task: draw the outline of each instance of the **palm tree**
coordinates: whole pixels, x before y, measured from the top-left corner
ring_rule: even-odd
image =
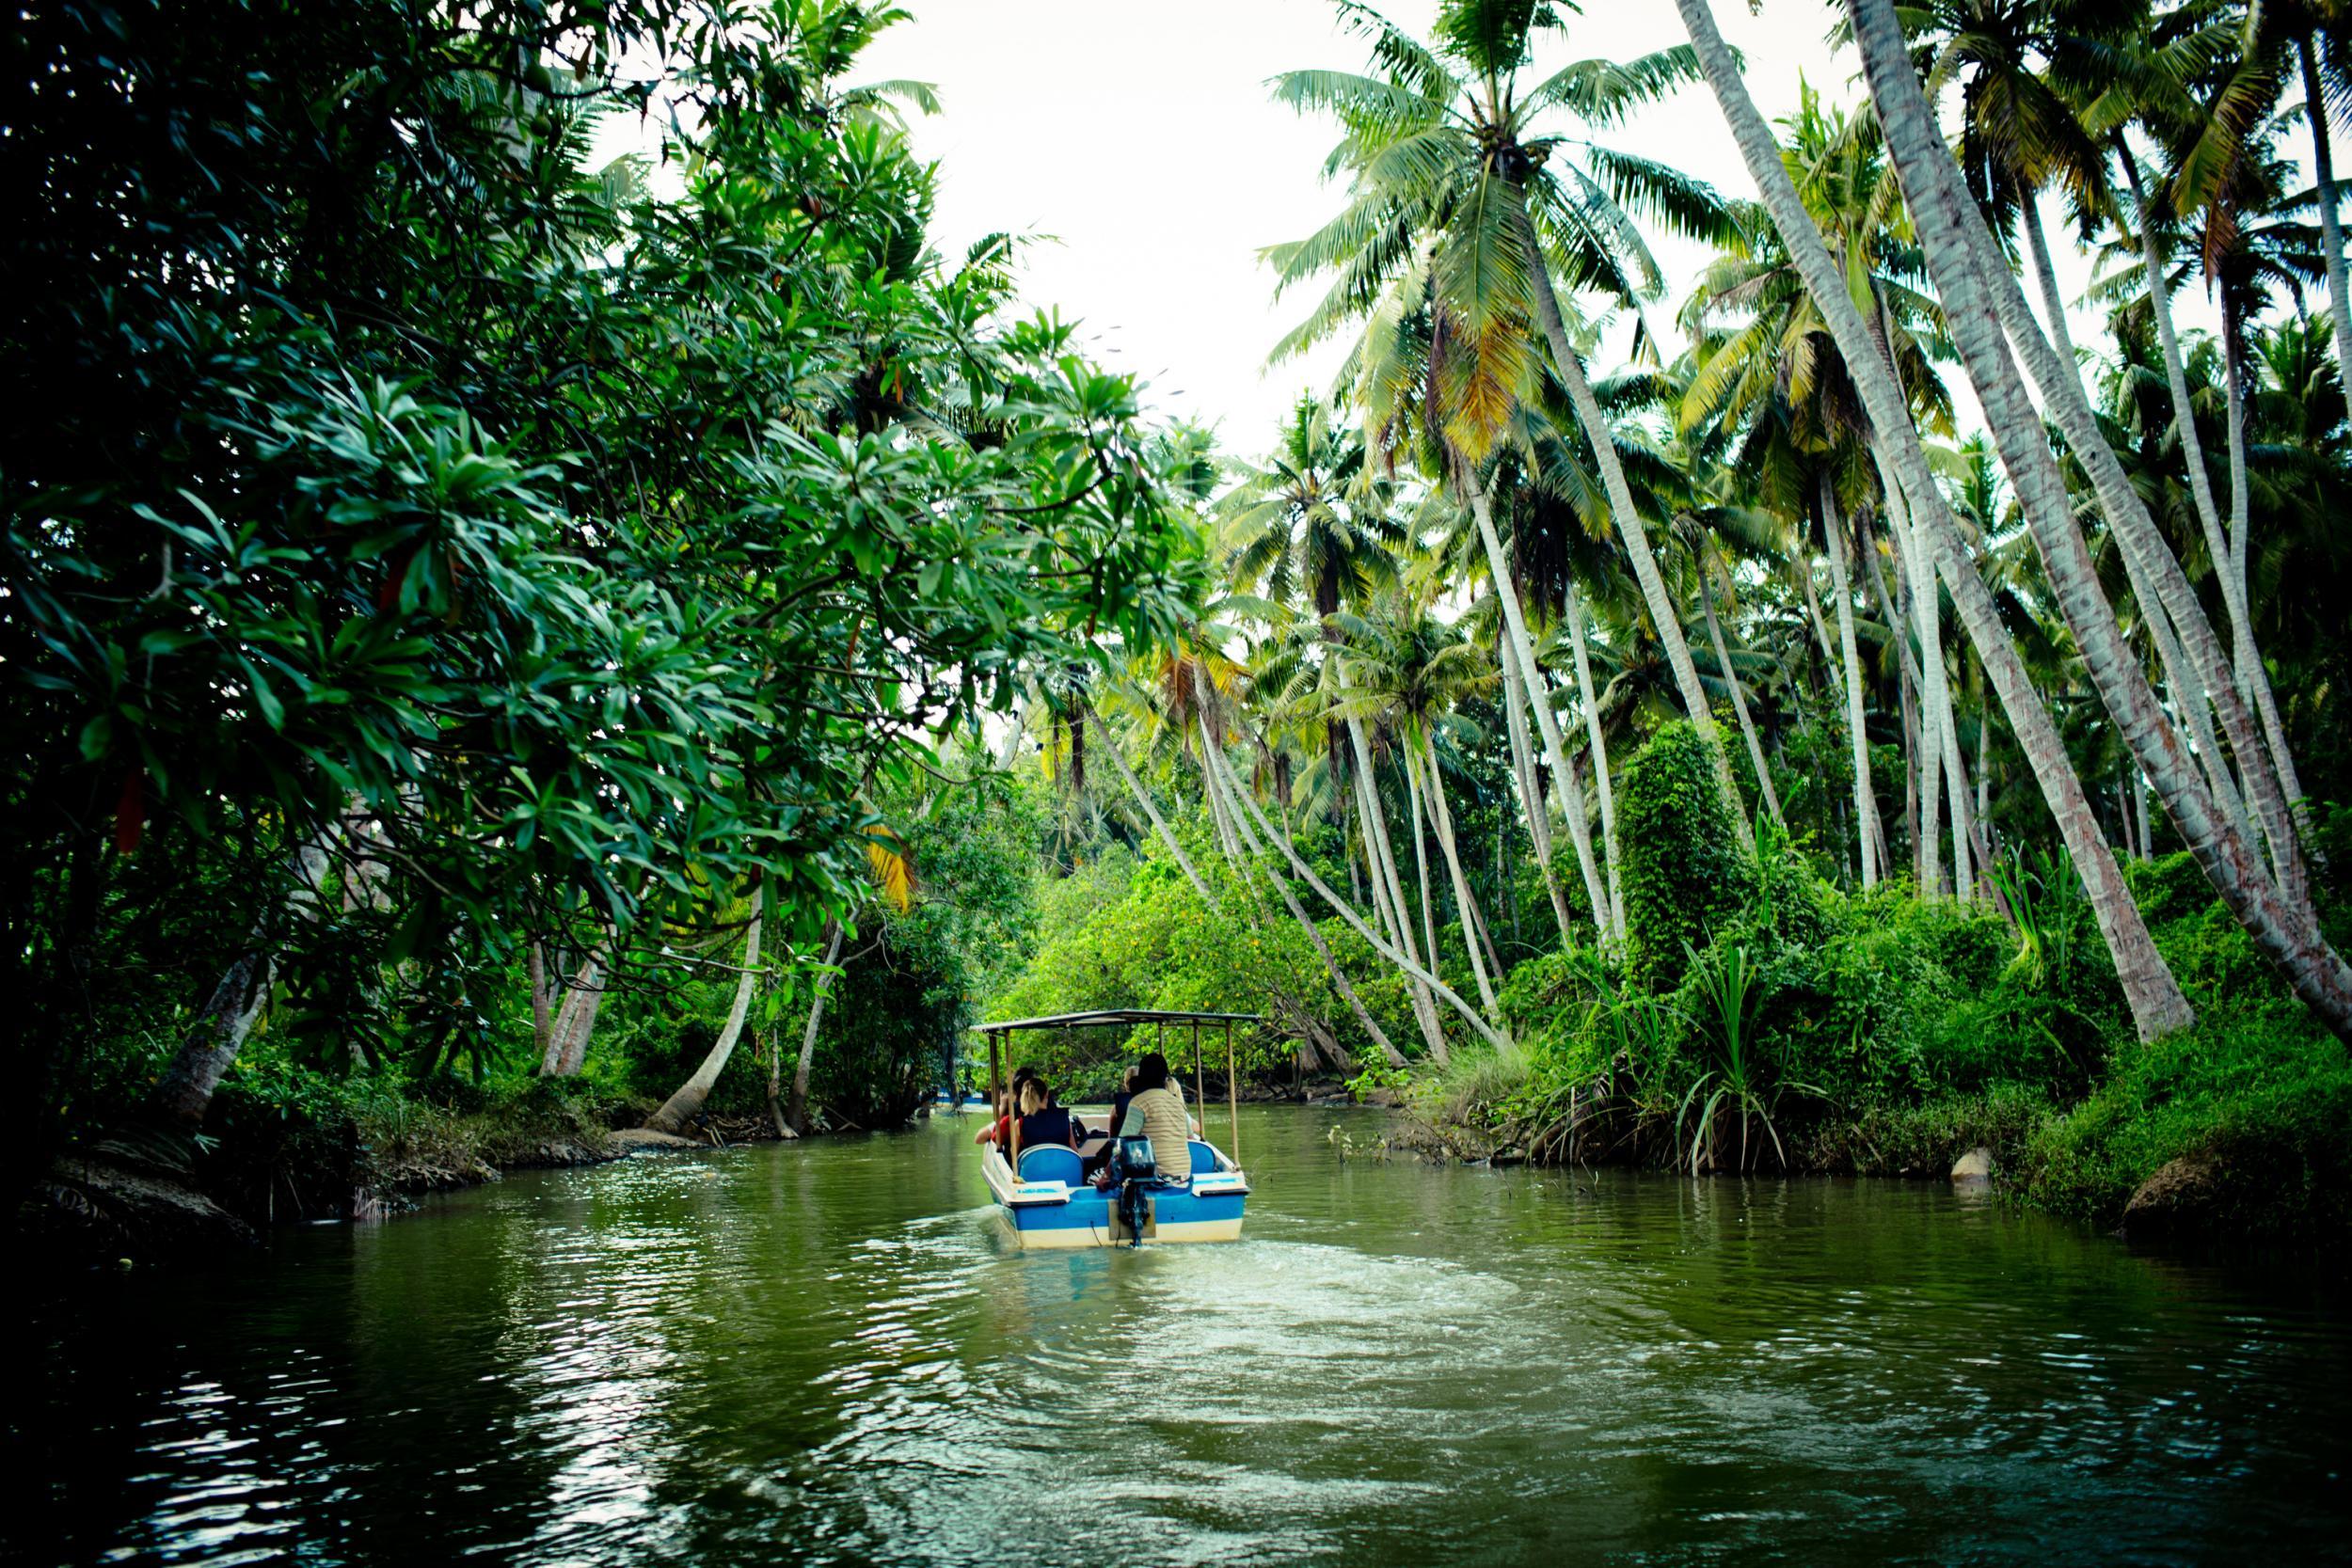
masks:
[[[1854,35],[1889,150],[1961,355],[2085,666],[2135,756],[2221,895],[2319,1018],[2352,1037],[2352,971],[2323,937],[2307,903],[2279,880],[2193,766],[2121,629],[2076,522],[2058,465],[2005,343],[1998,302],[2016,290],[2004,266],[1996,282],[1985,259],[1993,248],[1973,202],[1963,188],[1906,51],[1891,0],[1850,0]],[[2013,329],[2029,355],[2049,353],[2046,341],[2027,323]]]
[[[1932,482],[1906,397],[1884,363],[1847,287],[1844,269],[1832,256],[1790,178],[1771,129],[1757,112],[1705,0],[1677,0],[1678,12],[1768,211],[1836,345],[1854,374],[1858,395],[1874,428],[1890,446],[1897,475],[1927,528],[1936,561],[2008,713],[2012,732],[2032,766],[2088,891],[2140,1036],[2149,1039],[2188,1025],[2194,1015],[2150,936],[2108,850],[2087,796],[1987,589]]]
[[[1638,310],[1659,290],[1659,270],[1625,209],[1628,202],[1693,238],[1721,240],[1730,225],[1708,189],[1661,164],[1548,128],[1553,116],[1568,116],[1580,131],[1606,128],[1694,76],[1690,51],[1672,48],[1625,64],[1581,59],[1525,87],[1535,34],[1560,25],[1553,8],[1508,0],[1446,0],[1427,44],[1361,5],[1343,4],[1342,13],[1373,39],[1373,74],[1304,70],[1279,79],[1280,101],[1334,114],[1345,136],[1331,164],[1352,177],[1347,207],[1312,237],[1267,252],[1285,285],[1330,269],[1339,278],[1315,312],[1282,346],[1301,346],[1373,311],[1386,287],[1413,267],[1426,243],[1433,288],[1458,350],[1446,357],[1443,435],[1465,465],[1484,460],[1526,388],[1531,317],[1599,466],[1614,523],[1669,658],[1687,713],[1711,740],[1714,720],[1602,412],[1569,338],[1552,274]],[[1486,509],[1473,472],[1458,475],[1474,515]],[[1512,634],[1524,677],[1529,656],[1521,625]]]
[[[1422,595],[1399,593],[1387,596],[1368,616],[1353,622],[1340,663],[1340,700],[1353,717],[1375,721],[1396,736],[1407,787],[1417,862],[1420,858],[1424,800],[1445,861],[1475,983],[1490,1019],[1497,1015],[1497,980],[1488,976],[1477,939],[1477,912],[1463,868],[1433,740],[1438,723],[1463,702],[1484,691],[1494,678],[1480,651],[1454,628],[1437,622]],[[1421,887],[1424,934],[1434,968],[1438,947],[1424,868]]]

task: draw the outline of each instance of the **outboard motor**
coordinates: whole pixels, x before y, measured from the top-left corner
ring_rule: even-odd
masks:
[[[1149,1137],[1136,1136],[1116,1140],[1111,1165],[1112,1178],[1118,1184],[1118,1211],[1130,1234],[1132,1246],[1140,1246],[1148,1213],[1149,1191],[1158,1185],[1154,1154]]]

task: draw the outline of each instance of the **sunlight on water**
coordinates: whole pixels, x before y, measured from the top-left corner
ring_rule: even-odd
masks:
[[[1922,1186],[1493,1172],[1338,1159],[1323,1136],[1334,1114],[1270,1108],[1245,1119],[1256,1190],[1241,1243],[1023,1255],[1009,1244],[955,1127],[525,1176],[381,1227],[295,1229],[231,1273],[130,1281],[119,1297],[39,1323],[56,1348],[30,1412],[10,1418],[44,1485],[27,1539],[58,1561],[395,1563],[468,1555],[522,1563],[968,1562],[1024,1547],[1039,1561],[1120,1563],[1901,1559],[2050,1561],[2330,1556],[2344,1551],[2352,1370],[2342,1311],[2323,1281],[2216,1273]]]

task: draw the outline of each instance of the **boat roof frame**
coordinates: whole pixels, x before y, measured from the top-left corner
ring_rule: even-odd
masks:
[[[973,1031],[987,1035],[1009,1035],[1018,1032],[1143,1023],[1206,1024],[1255,1023],[1264,1022],[1262,1014],[1114,1008],[972,1024]]]

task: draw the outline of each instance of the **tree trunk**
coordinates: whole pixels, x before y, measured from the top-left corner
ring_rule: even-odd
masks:
[[[1918,642],[1916,660],[1922,737],[1920,784],[1922,795],[1922,894],[1941,893],[1940,841],[1944,814],[1938,807],[1948,784],[1955,876],[1951,891],[1964,900],[1968,889],[1965,798],[1958,768],[1957,743],[1940,638],[1940,594],[1931,554],[1912,525],[1898,482],[1880,452],[1872,452],[1888,499],[1887,515],[1910,590],[1912,627]]]
[[[2184,361],[2173,322],[2162,253],[2136,158],[2119,135],[2115,145],[2137,205],[2144,271],[2174,412],[2174,424],[2225,610],[2233,625],[2236,689],[2264,718],[2277,781],[2290,807],[2302,797],[2291,756],[2285,750],[2266,673],[2253,649],[2249,612],[2236,575],[2229,569],[2233,552],[2224,534],[2190,402]],[[2240,764],[2245,772],[2259,771],[2258,755]],[[2293,847],[2274,847],[2274,856],[2295,857]],[[2259,800],[2262,792],[2258,782],[2249,777],[2247,789]],[[2283,891],[2295,878],[2291,871],[2280,879]]]
[[[1679,614],[1662,578],[1615,449],[1613,431],[1583,373],[1581,361],[1567,339],[1543,247],[1522,200],[1511,214],[1525,253],[1536,316],[1553,358],[1555,370],[1590,444],[1607,493],[1619,539],[1631,564],[1692,725],[1709,741],[1728,800],[1743,838],[1749,835],[1747,816],[1730,775],[1729,762],[1683,633]]]
[[[269,995],[274,974],[274,911],[267,911],[253,925],[245,952],[230,963],[190,1027],[149,1098],[150,1114],[165,1124],[193,1132],[201,1126],[217,1085],[255,1024]],[[289,858],[294,883],[285,901],[290,905],[315,904],[327,863],[326,847],[315,837]]]
[[[1702,564],[1701,603],[1713,651],[1716,655],[1769,816],[1786,837],[1786,821],[1758,734],[1751,717],[1738,675],[1733,667],[1714,606],[1710,575]]]
[[[1368,1008],[1336,959],[1321,931],[1301,904],[1288,881],[1278,870],[1270,878],[1287,909],[1317,954],[1339,994],[1381,1053],[1384,1060],[1391,1068],[1404,1068],[1409,1064]],[[1255,855],[1264,850],[1247,816],[1235,812],[1234,817],[1248,848]],[[1204,770],[1204,788],[1220,792],[1218,781]],[[1279,840],[1285,851],[1295,857],[1287,832]]]
[[[1429,797],[1441,853],[1447,865],[1473,974],[1482,1003],[1491,1018],[1500,1019],[1497,996],[1479,946],[1475,905],[1463,869],[1434,743],[1425,730],[1422,737],[1422,759],[1429,778]]]
[[[1278,845],[1283,859],[1342,919],[1378,953],[1412,979],[1425,985],[1501,1053],[1515,1054],[1518,1047],[1438,976],[1426,971],[1378,934],[1304,862],[1290,845]],[[1272,828],[1256,803],[1242,794],[1218,758],[1211,770],[1231,803],[1237,800],[1243,812],[1255,821],[1267,840],[1273,840]]]
[[[1187,879],[1212,911],[1221,912],[1221,907],[1134,772],[1090,705],[1084,705],[1083,720],[1094,726],[1102,751],[1108,755],[1127,790]]]
[[[646,1128],[678,1136],[701,1112],[742,1033],[756,979],[762,919],[755,911],[747,931],[742,958],[742,967],[728,1017],[715,1043],[693,1073],[645,1122]],[[764,891],[755,890],[755,909],[764,902]]]
[[[1465,461],[1460,486],[1467,492],[1502,610],[1509,651],[1517,658],[1523,694],[1536,721],[1545,753],[1579,859],[1596,927],[1601,927],[1610,905],[1593,851],[1581,784],[1565,764],[1564,745],[1501,542],[1494,528],[1488,499],[1480,482]],[[1540,800],[1530,802],[1531,814],[1543,810]]]
[[[552,1037],[552,1027],[544,948],[542,943],[534,940],[527,944],[527,972],[533,1033],[534,1052],[544,1060]]]
[[[2113,614],[2072,512],[2062,475],[2009,355],[1968,238],[1971,224],[1981,232],[1981,219],[1959,182],[1912,67],[1891,0],[1851,0],[1856,40],[1886,137],[1890,162],[1906,197],[1954,339],[2042,558],[2054,594],[2090,674],[2124,739],[2165,800],[2175,824],[2226,902],[2316,1014],[2340,1035],[2352,1039],[2352,969],[2280,894],[2255,847],[2222,813],[2165,716]],[[2183,406],[2179,425],[2193,426]],[[2150,280],[2160,296],[2162,278]]]
[[[556,1076],[576,1076],[580,1070],[609,984],[598,957],[593,954],[583,964],[577,980],[582,986],[570,1011],[568,1024],[559,1028],[549,1045],[559,1053],[553,1071]]]
[[[1424,824],[1425,806],[1411,749],[1411,737],[1401,730],[1398,735],[1402,770],[1406,779],[1416,868],[1416,888],[1422,926],[1423,946],[1431,971],[1442,974],[1441,954],[1434,915],[1436,900],[1429,878]]]
[[[844,927],[837,917],[828,920],[825,933],[826,948],[822,969],[812,982],[812,1001],[803,1034],[790,1091],[778,1124],[780,1135],[798,1137],[805,1133],[807,1126],[807,1101],[815,1047],[844,939]],[[780,1072],[781,1058],[772,1064],[769,1097],[771,1116],[776,1116],[776,1075]]]
[[[1698,56],[1775,225],[1852,374],[1874,426],[1891,446],[1899,481],[1912,493],[1914,515],[1922,520],[1962,617],[2089,891],[2090,904],[2115,960],[2119,979],[2143,1040],[2185,1027],[2194,1016],[2152,940],[2106,846],[2060,737],[1934,484],[1903,394],[1880,359],[1846,286],[1845,271],[1833,259],[1793,185],[1769,126],[1757,112],[1704,0],[1676,0]]]
[[[1862,885],[1866,891],[1875,888],[1883,873],[1872,829],[1878,820],[1867,745],[1862,675],[1852,605],[1853,599],[1846,563],[1846,531],[1837,507],[1832,474],[1823,467],[1818,477],[1822,522],[1834,592],[1844,675],[1847,721],[1851,739],[1854,800],[1861,862]]]
[[[1432,1057],[1442,1066],[1450,1061],[1450,1051],[1425,979],[1418,977],[1416,972],[1435,978],[1439,973],[1434,953],[1423,972],[1412,932],[1410,909],[1405,898],[1401,879],[1378,797],[1371,752],[1360,721],[1350,716],[1347,721],[1359,782],[1359,808],[1366,814],[1375,879],[1385,884],[1397,921],[1396,944],[1407,960],[1408,986],[1418,1021]]]
[[[1515,779],[1529,830],[1531,847],[1554,913],[1563,946],[1572,945],[1572,917],[1553,865],[1548,807],[1537,782],[1527,728],[1527,707],[1518,657],[1510,645],[1507,626],[1499,629],[1498,661],[1503,675],[1506,727],[1512,751]]]
[[[1589,751],[1594,762],[1595,779],[1602,830],[1601,846],[1609,892],[1609,926],[1615,938],[1623,940],[1626,920],[1618,864],[1613,784],[1605,736],[1591,673],[1587,636],[1580,587],[1572,580],[1566,587],[1565,601],[1580,701],[1585,716]]]
[[[2297,50],[2313,144],[2312,151],[2332,325],[2338,357],[2339,376],[2348,405],[2352,407],[2352,288],[2347,287],[2346,261],[2340,220],[2328,113],[2317,70],[2312,35],[2307,31],[2297,39]]]

